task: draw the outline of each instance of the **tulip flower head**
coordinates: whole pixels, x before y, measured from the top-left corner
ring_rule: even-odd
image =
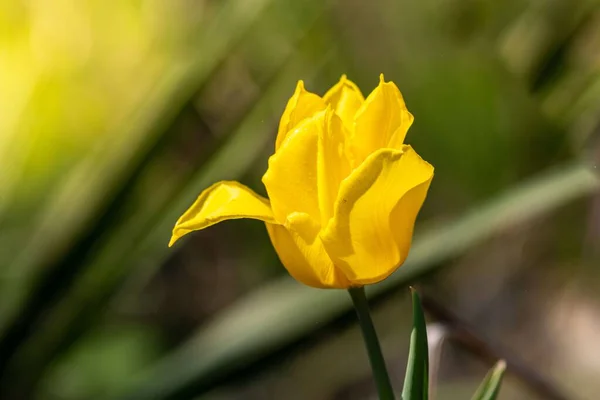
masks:
[[[365,99],[356,85],[344,77],[322,97],[305,90],[303,82],[299,82],[281,118],[273,154],[263,179],[269,199],[264,198],[238,182],[228,181],[219,182],[204,190],[193,204],[180,218],[175,225],[170,245],[187,233],[205,228],[224,220],[248,218],[264,221],[273,245],[282,263],[295,279],[309,286],[323,288],[346,288],[375,283],[386,278],[404,262],[409,252],[416,217],[425,199],[434,171],[433,167],[419,156],[404,140],[413,119],[399,90],[393,82],[385,82],[381,74],[379,85]]]

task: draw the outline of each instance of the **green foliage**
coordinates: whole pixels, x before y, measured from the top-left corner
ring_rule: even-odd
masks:
[[[425,319],[420,299],[416,290],[412,289],[413,321],[407,367],[402,396],[403,400],[427,400],[429,387],[429,358],[427,332]]]
[[[9,0],[0,4],[0,159],[4,162],[0,174],[0,398],[165,398],[182,393],[196,396],[237,381],[241,368],[252,367],[336,321],[351,311],[345,293],[305,289],[286,277],[265,235],[253,235],[233,222],[214,235],[198,236],[170,251],[166,246],[172,224],[203,188],[219,179],[241,179],[258,190],[280,114],[298,78],[306,80],[308,89],[321,93],[345,72],[366,91],[375,86],[379,72],[398,83],[416,119],[407,140],[436,166],[436,177],[418,225],[409,261],[387,281],[368,289],[371,298],[391,293],[448,265],[460,255],[475,250],[513,228],[546,218],[558,244],[583,235],[587,209],[578,202],[599,190],[597,175],[583,156],[595,153],[594,135],[600,101],[596,44],[599,33],[593,1],[567,0],[536,4],[525,0],[499,2],[486,0],[421,2],[385,0],[373,5],[358,1],[227,0],[221,1],[156,0],[28,2]],[[569,245],[569,267],[582,262],[581,248]],[[553,215],[564,209],[574,210],[575,217],[562,225]],[[535,231],[530,243],[544,243],[544,252],[552,259],[546,240]],[[183,284],[172,279],[182,269],[189,279]],[[194,289],[168,303],[188,283]]]
[[[495,400],[498,395],[502,381],[503,376],[506,368],[506,365],[504,361],[499,361],[494,367],[487,375],[475,394],[472,398],[472,400]]]
[[[429,378],[429,366],[428,343],[427,333],[425,319],[420,299],[416,290],[412,289],[413,321],[410,343],[407,368],[402,395],[402,400],[428,400]],[[492,370],[488,373],[475,394],[471,400],[495,400],[499,392],[506,366],[505,361],[499,361]]]

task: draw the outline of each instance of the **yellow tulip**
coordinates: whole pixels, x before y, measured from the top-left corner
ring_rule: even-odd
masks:
[[[403,144],[406,133],[414,120],[394,82],[385,82],[382,74],[378,85],[365,100],[358,87],[344,76],[322,97],[306,91],[301,80],[281,117],[275,148],[263,179],[270,201],[240,183],[229,181],[219,182],[206,189],[176,223],[170,245],[189,232],[202,229],[224,220],[250,218],[264,221],[273,245],[282,263],[295,279],[309,286],[324,288],[349,288],[378,282],[386,278],[404,262],[409,252],[416,217],[425,199],[433,174],[433,167],[425,161],[408,145]]]

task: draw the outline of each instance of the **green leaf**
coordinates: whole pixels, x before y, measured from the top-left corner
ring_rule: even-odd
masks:
[[[403,400],[428,400],[428,378],[429,370],[427,333],[424,315],[420,299],[417,291],[411,288],[413,309],[413,326],[411,334],[410,345],[407,367],[402,396]]]
[[[483,381],[475,394],[472,398],[472,400],[495,400],[499,392],[502,381],[503,376],[506,368],[506,364],[503,360],[499,360],[492,370],[490,370]]]

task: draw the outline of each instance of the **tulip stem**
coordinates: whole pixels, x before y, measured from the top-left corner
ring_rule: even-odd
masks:
[[[392,388],[383,356],[379,342],[370,313],[368,303],[365,292],[364,287],[349,288],[348,291],[352,299],[358,318],[371,366],[379,397],[380,400],[394,400],[394,392]]]

